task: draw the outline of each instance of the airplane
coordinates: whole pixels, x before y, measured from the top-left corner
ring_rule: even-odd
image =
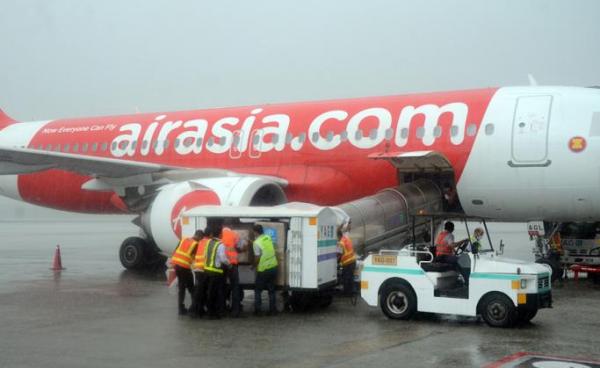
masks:
[[[465,214],[512,221],[600,221],[600,143],[600,88],[528,86],[281,104],[128,115],[18,122],[0,111],[0,195],[54,209],[87,213],[126,213],[139,215],[134,221],[142,231],[142,236],[125,239],[120,250],[121,261],[126,268],[139,268],[155,255],[172,251],[181,235],[181,216],[187,210],[204,205],[240,206],[257,205],[275,205],[295,201],[324,205],[335,205],[369,196],[382,190],[425,177],[442,186],[442,181],[452,182]]]

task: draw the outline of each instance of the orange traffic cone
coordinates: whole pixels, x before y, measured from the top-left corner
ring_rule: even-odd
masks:
[[[64,269],[66,269],[62,267],[61,255],[60,250],[59,244],[58,246],[57,244],[53,260],[53,264],[51,270],[58,271],[60,271]]]

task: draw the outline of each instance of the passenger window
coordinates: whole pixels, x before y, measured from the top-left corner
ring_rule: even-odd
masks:
[[[91,148],[93,152],[96,152],[98,148],[98,143],[93,143]]]
[[[132,149],[135,150],[137,146],[137,140],[133,140],[135,141],[132,141]]]
[[[293,134],[289,132],[286,135],[286,144],[290,144],[293,138]]]
[[[189,147],[193,145],[194,141],[194,138],[190,137],[188,137],[183,141],[183,145],[186,147]]]
[[[441,136],[442,130],[440,126],[436,126],[433,131],[434,137],[439,138]]]
[[[490,123],[485,126],[485,131],[486,135],[492,135],[494,132],[494,125]]]
[[[458,134],[458,130],[459,130],[458,126],[454,125],[452,126],[451,127],[451,135],[452,137],[456,137]]]
[[[400,135],[402,139],[406,139],[408,136],[408,132],[409,132],[408,128],[402,128],[400,134]]]
[[[476,134],[477,128],[475,124],[469,124],[467,128],[467,135],[470,136],[474,136]]]
[[[76,142],[73,146],[73,152],[76,153],[79,151],[79,144],[77,143]]]
[[[391,140],[393,136],[393,130],[391,128],[387,128],[389,129],[386,129],[385,134],[385,139],[387,140]]]
[[[254,146],[258,146],[260,138],[260,134],[259,133],[255,133],[254,135],[253,133],[253,137],[252,141]]]
[[[221,136],[218,141],[219,143],[219,145],[224,146],[226,143],[226,138],[225,136]]]
[[[107,152],[108,145],[105,141],[104,143],[102,143],[101,147],[101,151],[105,152],[106,150]]]
[[[169,140],[167,139],[165,139],[163,143],[164,150],[165,148],[166,150],[169,146]]]
[[[201,147],[203,140],[202,136],[201,138],[200,136],[196,141],[196,145],[197,147]]]
[[[129,142],[124,140],[119,143],[119,147],[121,150],[125,150],[127,147]]]
[[[65,144],[63,148],[63,152],[69,152],[70,146],[69,144]]]
[[[416,137],[420,139],[424,137],[424,129],[425,131],[424,127],[419,127],[418,129],[417,127],[416,133]]]
[[[361,140],[363,137],[362,130],[360,129],[356,131],[355,136],[355,140]]]
[[[305,142],[306,138],[306,134],[304,132],[302,133],[298,136],[298,140],[301,144]]]
[[[180,141],[177,137],[174,141],[174,146],[175,148],[179,147],[180,143]]]
[[[42,150],[43,148],[43,144],[39,144],[37,148],[38,150]]]
[[[279,141],[279,134],[275,133],[272,136],[272,142],[273,144],[277,144]]]
[[[377,135],[378,129],[374,128],[370,131],[369,137],[371,140],[375,140],[377,137]]]
[[[209,137],[208,141],[207,142],[207,146],[212,147],[212,146],[214,143],[214,139],[213,137]]]
[[[340,137],[342,141],[346,141],[348,136],[347,130],[346,132],[345,130],[341,132]]]
[[[329,131],[327,134],[326,138],[327,142],[331,142],[333,139],[334,134],[333,131]]]
[[[56,152],[60,152],[61,150],[61,145],[59,144],[57,144],[55,148],[55,149]]]
[[[88,143],[83,143],[82,146],[82,152],[87,152],[88,148]]]
[[[116,150],[117,146],[117,143],[116,142],[112,142],[112,146],[111,144],[112,150]]]
[[[153,148],[156,149],[158,147],[159,143],[159,141],[157,140],[153,142]]]
[[[313,132],[311,138],[311,139],[313,142],[317,142],[319,139],[319,133],[317,132]]]
[[[142,149],[147,149],[148,145],[148,141],[147,140],[143,140],[142,143]]]
[[[52,150],[52,146],[53,145],[49,144],[46,146],[46,150],[51,151]]]

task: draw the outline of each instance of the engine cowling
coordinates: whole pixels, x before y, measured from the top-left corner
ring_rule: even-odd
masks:
[[[280,185],[266,178],[256,177],[229,177],[201,179],[171,184],[162,187],[148,209],[142,216],[142,227],[150,235],[161,250],[168,254],[175,248],[181,237],[181,220],[183,212],[205,205],[246,206],[259,206],[275,205],[287,202],[287,198]]]

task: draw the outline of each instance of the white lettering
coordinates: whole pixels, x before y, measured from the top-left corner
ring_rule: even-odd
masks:
[[[332,119],[334,119],[340,122],[344,120],[348,117],[348,112],[341,110],[333,110],[321,114],[314,119],[309,128],[309,132],[308,133],[311,138],[316,134],[318,135],[318,139],[316,141],[311,139],[313,146],[321,150],[330,150],[336,148],[341,142],[341,137],[337,134],[333,135],[333,138],[329,141],[322,136],[320,132],[322,126],[325,121]]]
[[[274,149],[281,152],[285,147],[285,139],[290,121],[289,116],[284,114],[274,114],[266,116],[262,120],[263,123],[277,123],[277,126],[268,126],[263,128],[260,138],[263,141],[259,143],[258,148],[261,152],[268,152]],[[271,135],[271,142],[265,142],[265,136]],[[277,143],[272,143],[274,139]]]
[[[182,155],[186,155],[191,153],[198,154],[201,152],[202,148],[201,142],[206,134],[208,123],[205,119],[196,119],[194,120],[190,120],[184,123],[183,126],[185,128],[195,128],[194,130],[186,131],[182,133],[178,136],[178,140],[182,143],[176,148],[176,152]],[[186,142],[191,139],[193,144],[186,144]]]
[[[162,155],[164,151],[165,145],[165,141],[167,140],[169,133],[178,128],[182,125],[182,121],[178,120],[179,121],[168,121],[163,124],[157,138],[158,143],[155,148],[155,155]]]
[[[122,157],[126,155],[133,156],[135,152],[135,148],[132,144],[133,141],[137,141],[140,135],[141,129],[141,125],[137,123],[130,123],[122,126],[118,129],[122,132],[129,131],[129,133],[120,135],[113,140],[113,144],[111,146],[111,153],[116,157]]]
[[[468,110],[467,104],[459,103],[451,103],[440,107],[436,105],[430,104],[423,105],[416,108],[413,106],[407,106],[403,108],[400,114],[397,125],[395,142],[397,146],[402,147],[407,144],[409,133],[404,137],[401,136],[402,129],[405,128],[410,132],[410,126],[415,116],[420,114],[424,115],[424,134],[422,140],[424,145],[431,146],[437,138],[434,133],[435,127],[438,125],[440,116],[444,113],[453,113],[452,125],[457,126],[458,131],[456,135],[451,136],[451,142],[456,145],[461,144],[464,138],[465,127]]]
[[[348,135],[348,139],[355,147],[363,149],[369,149],[374,147],[381,143],[385,138],[385,131],[391,127],[391,114],[386,108],[370,108],[361,111],[354,115],[349,121],[347,127]],[[376,132],[375,137],[370,137],[368,131],[366,137],[358,138],[356,133],[359,131],[361,122],[368,117],[375,117],[378,121],[378,126]]]
[[[239,119],[234,117],[226,117],[217,121],[212,127],[212,131],[214,142],[212,145],[208,145],[206,149],[211,152],[219,154],[228,151],[231,144],[233,140],[233,133],[229,130],[222,127],[225,125],[229,125],[233,126],[239,123]]]

